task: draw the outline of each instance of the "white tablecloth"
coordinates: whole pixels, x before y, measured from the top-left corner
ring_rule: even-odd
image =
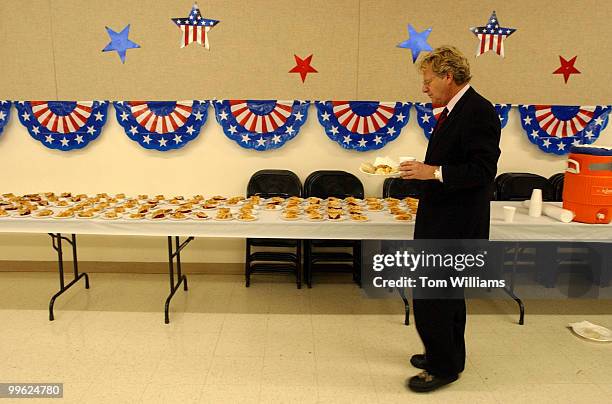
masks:
[[[90,219],[16,218],[12,217],[0,218],[0,233],[53,233],[103,235],[170,236],[184,236],[230,238],[252,238],[347,239],[385,239],[390,240],[413,239],[414,222],[396,222],[390,214],[378,212],[369,212],[370,222],[357,222],[349,220],[338,222],[286,221],[281,219],[279,212],[271,212],[261,211],[258,220],[251,222],[205,220],[203,221],[188,220],[182,221],[165,220],[161,221],[117,219],[119,220]],[[519,240],[546,241],[555,240],[612,242],[612,224],[593,225],[578,223],[562,223],[548,217],[533,218],[528,216],[526,208],[522,208],[518,202],[492,202],[490,240]],[[517,212],[513,223],[504,223],[503,218],[503,205],[516,206]]]

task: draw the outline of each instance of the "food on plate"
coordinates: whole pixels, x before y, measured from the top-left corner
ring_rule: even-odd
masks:
[[[174,212],[169,215],[170,218],[177,220],[182,220],[187,219],[187,217],[184,213],[178,212]]]
[[[219,208],[217,212],[216,219],[218,219],[223,220],[232,218],[232,216],[231,212],[229,208]]]
[[[364,215],[358,214],[351,214],[350,216],[351,220],[358,221],[368,221],[368,217]]]
[[[138,194],[138,199],[143,200],[149,199],[148,195],[146,194],[140,194],[139,196]]]
[[[3,209],[0,208],[0,217],[4,217],[9,215],[8,212],[7,212]]]
[[[50,209],[44,209],[39,211],[34,215],[37,217],[48,217],[53,215],[53,211]]]
[[[20,208],[18,211],[18,216],[27,216],[31,215],[32,211],[30,208]]]
[[[280,205],[278,205],[273,203],[268,203],[265,205],[265,209],[268,210],[274,210],[278,208],[276,207]]]
[[[142,214],[149,212],[150,208],[150,206],[148,205],[141,205],[138,209],[137,213],[144,213]]]
[[[236,205],[243,201],[244,201],[245,198],[240,196],[236,197],[233,197],[229,198],[226,202],[227,205]]]
[[[391,207],[389,209],[390,214],[395,215],[405,214],[407,213],[405,210],[395,206]]]
[[[249,221],[256,220],[256,217],[251,214],[247,213],[240,213],[237,218],[239,220]]]
[[[317,211],[307,212],[308,218],[310,220],[322,220],[324,219],[323,215],[319,212]]]
[[[397,215],[393,218],[396,220],[401,221],[411,221],[413,218],[414,217],[410,214],[406,213],[404,214]]]
[[[374,203],[368,203],[367,205],[367,209],[370,211],[381,211],[383,210],[383,206],[382,203],[378,202]]]
[[[211,198],[211,199],[219,202],[226,201],[227,199],[226,197],[218,195],[216,195]]]
[[[61,211],[55,215],[55,217],[60,218],[69,218],[74,216],[74,212],[70,209],[66,209],[68,210]]]
[[[308,197],[307,200],[308,203],[311,204],[320,204],[322,200],[321,198],[315,197]]]
[[[210,217],[204,212],[195,212],[193,216],[198,219],[207,219]]]
[[[293,211],[286,211],[282,214],[282,218],[289,220],[295,220],[299,218],[299,212]]]
[[[95,214],[92,210],[88,210],[84,211],[81,211],[77,213],[77,217],[82,218],[93,218]]]
[[[144,213],[132,213],[131,215],[130,213],[128,217],[131,219],[142,219],[146,216],[145,215]]]
[[[330,220],[338,220],[342,219],[342,213],[340,212],[329,210],[328,210],[327,214],[327,218]]]
[[[256,205],[259,205],[261,202],[261,197],[258,195],[254,195],[250,197],[249,200]]]
[[[166,217],[166,213],[165,210],[161,209],[160,209],[153,211],[151,214],[151,218],[156,220],[163,219]]]
[[[115,219],[120,217],[120,213],[119,213],[115,211],[108,211],[103,214],[103,218],[110,219]]]

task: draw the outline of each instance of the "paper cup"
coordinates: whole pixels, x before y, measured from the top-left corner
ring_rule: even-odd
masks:
[[[504,222],[510,223],[513,222],[516,211],[516,208],[512,206],[503,206],[504,218]]]
[[[405,156],[403,157],[399,157],[399,162],[400,164],[406,161],[416,161],[416,158],[411,156]]]

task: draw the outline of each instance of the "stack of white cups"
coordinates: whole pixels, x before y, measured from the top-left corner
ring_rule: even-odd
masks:
[[[529,205],[529,211],[528,215],[531,217],[540,217],[542,214],[542,206],[543,202],[542,197],[542,189],[533,189]]]

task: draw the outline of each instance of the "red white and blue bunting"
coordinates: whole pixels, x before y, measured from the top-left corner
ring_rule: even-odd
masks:
[[[127,136],[140,144],[143,148],[164,151],[181,148],[198,136],[202,127],[207,120],[208,110],[208,101],[122,101],[114,102],[117,120],[124,129]]]
[[[8,124],[9,118],[10,120],[11,101],[5,100],[0,100],[0,133],[1,135],[4,129],[4,127]]]
[[[42,143],[45,147],[65,151],[83,148],[98,137],[107,119],[108,101],[20,101],[15,103],[18,113],[19,120],[28,131],[32,137]]]
[[[417,121],[419,125],[423,130],[425,136],[429,139],[436,125],[439,116],[444,109],[444,106],[436,107],[432,109],[432,103],[417,103],[415,106],[417,113]],[[494,106],[500,120],[502,130],[506,125],[508,121],[508,117],[512,104],[495,104]]]
[[[564,106],[542,105],[521,105],[519,108],[522,126],[529,140],[540,148],[543,152],[561,155],[569,153],[572,146],[577,146],[583,144],[591,144],[598,138],[600,133],[607,126],[611,106]]]
[[[226,136],[245,148],[261,151],[279,148],[296,136],[307,118],[310,101],[242,100],[217,100],[213,102],[217,122],[221,125]]]
[[[381,102],[359,101],[319,101],[316,104],[319,122],[323,126],[328,137],[346,149],[365,151],[382,148],[389,142],[397,138],[409,120],[411,102]]]

